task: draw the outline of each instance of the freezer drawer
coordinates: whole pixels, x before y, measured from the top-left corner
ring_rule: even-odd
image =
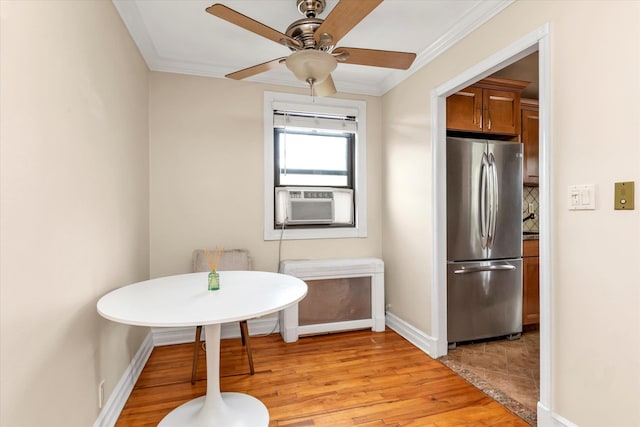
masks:
[[[447,284],[447,339],[449,343],[454,343],[486,338],[503,336],[522,332],[522,262],[520,258],[513,260],[467,262],[459,263],[448,263]]]

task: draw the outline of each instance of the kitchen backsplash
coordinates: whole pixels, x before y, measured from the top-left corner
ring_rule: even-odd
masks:
[[[533,207],[535,215],[535,219],[531,220],[528,220],[523,223],[523,231],[539,231],[539,206],[538,202],[539,198],[539,187],[534,187],[524,186],[523,191],[523,218],[529,215],[529,204],[533,204]]]

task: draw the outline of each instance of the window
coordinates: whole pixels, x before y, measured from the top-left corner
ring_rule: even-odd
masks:
[[[274,129],[275,157],[275,186],[303,185],[352,188],[353,178],[353,148],[356,141],[353,133],[332,133],[315,130],[288,130],[285,126]]]
[[[265,240],[349,237],[366,237],[365,128],[365,102],[325,98],[312,98],[305,96],[266,92],[265,97]]]
[[[354,156],[356,124],[354,116],[343,116],[309,115],[286,111],[274,111],[274,161],[275,213],[274,224],[276,228],[343,227],[354,227]]]

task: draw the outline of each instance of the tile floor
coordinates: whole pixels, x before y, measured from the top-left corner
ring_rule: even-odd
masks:
[[[440,359],[450,366],[455,365],[458,369],[466,370],[485,383],[497,389],[535,414],[537,402],[539,397],[539,330],[524,332],[519,340],[509,341],[504,339],[498,340],[488,340],[480,342],[460,345],[456,348],[448,351],[448,355]]]

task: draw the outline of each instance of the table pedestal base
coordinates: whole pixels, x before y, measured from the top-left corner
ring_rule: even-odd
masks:
[[[220,357],[220,324],[205,325],[207,373],[207,391],[206,395],[183,404],[172,411],[160,422],[159,427],[269,427],[269,415],[266,406],[259,400],[246,394],[230,392],[220,393],[219,361]]]
[[[269,423],[269,416],[267,408],[261,401],[249,395],[238,393],[222,393],[222,404],[216,405],[215,409],[205,407],[205,396],[190,401],[176,408],[160,422],[159,427],[182,427],[186,426],[197,427],[267,427]]]

